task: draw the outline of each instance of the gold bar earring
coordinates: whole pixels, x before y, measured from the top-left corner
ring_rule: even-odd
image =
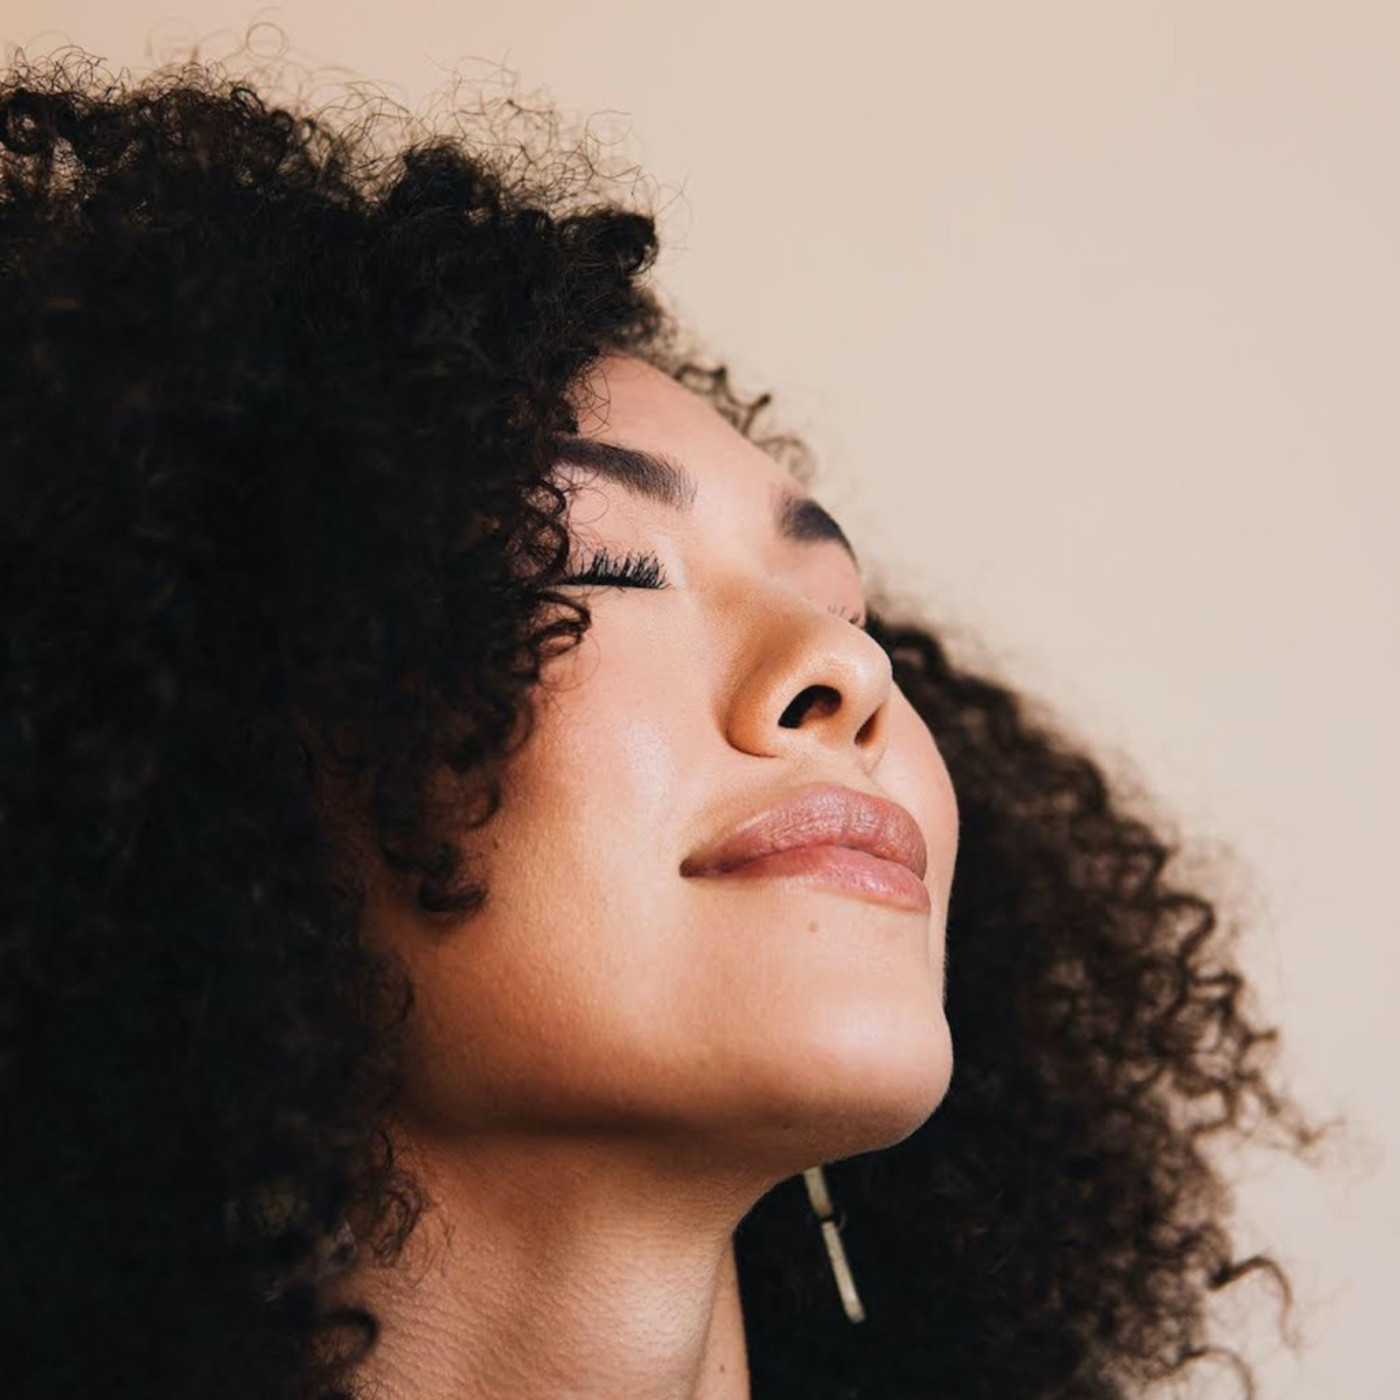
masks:
[[[803,1174],[809,1199],[820,1224],[823,1237],[842,1304],[849,1321],[854,1324],[865,1320],[865,1313],[844,1249],[823,1170],[821,1165],[804,1170]]]

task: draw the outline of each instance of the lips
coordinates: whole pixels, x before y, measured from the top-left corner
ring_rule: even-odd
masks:
[[[682,876],[721,875],[768,856],[808,847],[837,847],[860,852],[904,866],[921,880],[927,871],[927,848],[922,832],[908,811],[894,802],[844,786],[824,784],[807,789],[748,818],[714,844],[686,858],[681,867]]]

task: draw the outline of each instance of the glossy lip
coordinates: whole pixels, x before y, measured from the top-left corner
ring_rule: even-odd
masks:
[[[857,894],[891,898],[914,907],[928,908],[928,892],[922,881],[927,869],[927,847],[920,828],[907,810],[892,801],[840,785],[819,783],[748,818],[714,844],[686,858],[681,867],[682,876],[802,877]]]

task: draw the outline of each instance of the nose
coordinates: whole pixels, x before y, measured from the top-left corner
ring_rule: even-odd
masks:
[[[744,646],[745,658],[729,711],[728,738],[737,748],[756,755],[801,757],[815,749],[858,762],[866,772],[878,765],[888,743],[889,709],[893,687],[891,659],[875,637],[844,619],[822,611],[815,605],[799,601],[762,610]]]

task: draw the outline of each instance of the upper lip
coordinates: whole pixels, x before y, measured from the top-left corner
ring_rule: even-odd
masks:
[[[741,822],[716,843],[686,858],[681,867],[682,876],[717,875],[753,859],[794,848],[831,845],[861,851],[908,866],[922,880],[927,870],[927,846],[919,826],[905,808],[889,800],[840,785],[820,783],[772,806]]]

